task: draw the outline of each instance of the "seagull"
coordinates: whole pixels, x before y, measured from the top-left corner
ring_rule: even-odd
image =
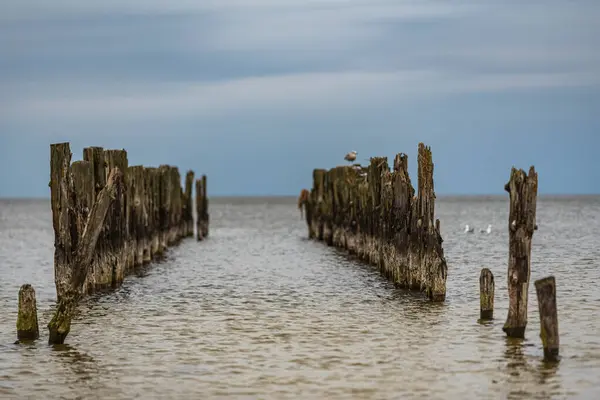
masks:
[[[463,232],[468,233],[472,233],[474,232],[474,228],[470,228],[468,224],[465,227],[465,231]]]
[[[486,230],[482,229],[480,231],[481,233],[485,233],[489,234],[491,233],[491,229],[492,225],[490,224],[488,224],[488,226]]]
[[[345,155],[344,160],[351,162],[355,161],[357,156],[357,152],[353,150]]]

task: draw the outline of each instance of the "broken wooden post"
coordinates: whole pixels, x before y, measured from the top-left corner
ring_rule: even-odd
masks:
[[[524,338],[527,322],[528,289],[530,274],[531,246],[532,237],[535,229],[538,177],[532,165],[527,175],[524,170],[512,168],[509,182],[505,186],[505,190],[510,194],[510,205],[508,226],[509,230],[509,251],[508,274],[509,307],[507,319],[502,329],[508,337],[519,338]]]
[[[39,338],[39,334],[35,290],[30,284],[25,284],[20,287],[18,298],[18,314],[16,326],[17,328],[17,337],[19,341],[24,341],[35,340]]]
[[[407,156],[402,153],[396,156],[392,173],[385,157],[372,157],[368,168],[357,165],[336,167],[329,170],[317,169],[313,170],[313,187],[306,201],[308,237],[327,242],[331,245],[346,248],[349,252],[378,267],[384,276],[399,286],[425,292],[431,301],[440,302],[445,300],[447,269],[438,222],[434,219],[435,194],[433,180],[433,164],[430,148],[420,143],[418,156],[419,174],[418,184],[419,192],[417,196],[408,176]]]
[[[480,320],[489,320],[493,319],[494,301],[494,292],[495,290],[494,277],[491,271],[487,268],[482,268],[479,281],[480,283]]]
[[[557,361],[559,357],[559,339],[556,294],[555,278],[553,275],[542,279],[536,280],[534,284],[536,289],[540,319],[540,337],[542,341],[545,361]]]

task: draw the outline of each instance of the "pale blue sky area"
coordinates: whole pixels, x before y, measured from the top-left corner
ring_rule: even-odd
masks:
[[[128,149],[130,165],[168,163],[209,175],[209,195],[294,195],[311,186],[312,168],[342,165],[345,152],[357,149],[360,160],[406,151],[415,180],[417,143],[421,140],[432,147],[437,194],[501,194],[513,165],[526,169],[533,164],[538,169],[541,193],[600,193],[600,54],[598,50],[600,1],[503,1],[469,2],[381,0],[170,0],[81,0],[3,0],[0,15],[0,197],[48,197],[49,143],[70,140],[75,159],[80,159],[84,145]]]

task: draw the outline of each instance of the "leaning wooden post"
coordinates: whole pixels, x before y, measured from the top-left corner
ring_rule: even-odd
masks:
[[[61,239],[57,243],[69,243],[72,235],[76,235],[77,248],[71,252],[62,260],[64,264],[61,269],[57,269],[55,279],[61,283],[60,289],[62,289],[54,316],[48,325],[49,333],[49,344],[62,344],[70,330],[70,326],[75,307],[82,293],[83,286],[86,280],[95,251],[95,247],[103,227],[108,211],[122,191],[122,174],[119,168],[114,168],[109,175],[106,186],[101,190],[94,203],[87,219],[87,223],[81,235],[71,231],[71,225],[59,225],[59,230],[55,231],[55,235]],[[59,220],[63,218],[63,214],[75,214],[72,206],[63,209],[57,208],[53,201],[53,216]],[[66,181],[57,183],[65,191],[59,195],[74,198],[72,182]],[[55,249],[63,254],[64,250],[55,244]],[[58,145],[52,145],[53,151]]]
[[[559,354],[559,339],[558,324],[555,279],[553,275],[545,278],[537,280],[534,284],[536,289],[540,319],[540,336],[542,341],[545,361],[557,361]]]
[[[17,337],[19,341],[28,340],[35,340],[39,338],[39,334],[36,302],[35,289],[29,284],[25,284],[20,287],[18,298],[18,314],[16,326],[17,326]]]
[[[530,275],[531,242],[535,227],[538,177],[533,166],[531,166],[528,175],[522,170],[512,168],[509,182],[505,185],[505,189],[510,195],[509,230],[509,247],[508,280],[509,303],[508,316],[503,328],[508,337],[519,338],[524,338],[527,321],[528,288]]]
[[[494,289],[495,291],[494,277],[491,271],[487,268],[482,268],[480,276],[480,320],[489,320],[493,319],[494,301]]]

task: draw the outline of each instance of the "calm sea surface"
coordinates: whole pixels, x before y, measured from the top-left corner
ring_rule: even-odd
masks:
[[[538,205],[538,225],[533,241],[532,281],[550,274],[556,275],[562,361],[556,366],[543,364],[539,332],[539,320],[535,290],[529,285],[529,322],[524,341],[508,341],[501,330],[507,311],[507,196],[495,198],[438,198],[437,206],[448,264],[447,301],[443,304],[429,304],[421,295],[395,289],[373,268],[321,243],[305,240],[307,230],[292,199],[212,199],[211,204],[211,229],[208,241],[187,240],[170,251],[166,260],[152,265],[127,278],[123,286],[114,292],[86,300],[65,346],[47,346],[47,326],[55,295],[53,276],[53,232],[48,201],[0,200],[0,398],[130,399],[141,398],[203,399],[208,398],[316,399],[487,398],[600,398],[600,197],[540,198]],[[37,291],[41,339],[32,345],[15,345],[18,288],[24,283],[31,283]],[[478,277],[482,267],[490,267],[496,278],[496,319],[489,325],[478,324],[479,308]],[[465,223],[475,227],[475,234],[463,234]],[[478,233],[492,223],[492,234]]]

